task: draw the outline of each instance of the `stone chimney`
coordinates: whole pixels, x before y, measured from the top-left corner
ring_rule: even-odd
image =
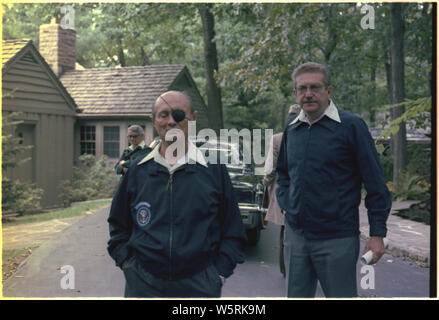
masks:
[[[65,28],[60,25],[56,18],[53,18],[50,24],[41,25],[40,27],[39,40],[40,52],[57,76],[59,77],[66,71],[75,69],[76,57],[76,30],[69,28]]]

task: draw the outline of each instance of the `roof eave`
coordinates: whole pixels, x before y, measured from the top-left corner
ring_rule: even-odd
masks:
[[[115,117],[119,118],[124,117],[122,118],[135,117],[139,117],[150,118],[151,114],[147,114],[143,113],[142,114],[130,113],[119,114],[103,113],[92,114],[88,113],[78,113],[77,116],[79,118],[102,118],[106,117],[111,118],[115,118]]]

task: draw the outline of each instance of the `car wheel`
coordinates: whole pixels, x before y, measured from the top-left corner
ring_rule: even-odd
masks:
[[[260,228],[256,227],[258,228],[250,229],[248,229],[247,232],[248,243],[253,246],[257,244],[260,238]]]

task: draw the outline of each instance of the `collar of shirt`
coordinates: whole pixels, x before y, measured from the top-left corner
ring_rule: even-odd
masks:
[[[325,115],[331,119],[339,123],[341,123],[337,107],[335,105],[331,99],[330,103],[323,114],[315,121],[315,123],[322,119]],[[309,120],[306,115],[302,108],[299,114],[289,125],[291,125],[297,122],[298,121],[304,122],[310,124]]]
[[[141,147],[143,149],[146,145],[144,141],[142,140],[138,145],[138,147]],[[134,150],[134,148],[131,144],[128,148],[131,150]]]
[[[157,163],[165,167],[172,173],[178,168],[182,166],[187,163],[190,164],[194,164],[197,162],[203,166],[207,167],[207,162],[202,152],[189,140],[188,145],[188,151],[185,156],[182,157],[171,167],[164,157],[159,153],[161,143],[157,144],[157,146],[145,157],[137,165],[147,162],[152,159]]]

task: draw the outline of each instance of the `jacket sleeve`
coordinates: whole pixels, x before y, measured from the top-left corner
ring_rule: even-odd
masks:
[[[227,277],[231,275],[237,263],[243,263],[245,256],[244,250],[247,242],[247,239],[238,204],[234,194],[233,187],[227,170],[225,165],[220,165],[223,185],[223,200],[220,208],[221,230],[221,241],[218,255],[214,263],[219,274],[225,277]]]
[[[123,173],[123,166],[118,164],[120,163],[118,162],[115,166],[115,170],[116,174],[118,174],[122,175]]]
[[[268,154],[265,161],[264,169],[264,173],[263,184],[266,186],[273,184],[276,178],[275,164],[274,147],[274,136],[273,136],[270,142],[268,153]]]
[[[110,255],[115,261],[117,266],[121,266],[122,262],[129,257],[131,253],[127,244],[131,234],[132,225],[132,221],[130,213],[130,199],[128,191],[129,175],[125,175],[121,180],[119,187],[112,201],[110,212],[108,220],[110,237],[107,249]]]
[[[120,158],[117,163],[116,163],[114,168],[116,173],[117,174],[118,174],[122,175],[123,173],[122,168],[123,170],[123,166],[119,163],[123,160],[125,160],[126,156],[126,150],[124,150]]]
[[[278,186],[276,190],[276,196],[278,201],[279,207],[283,210],[287,211],[289,201],[288,197],[289,195],[289,191],[290,179],[288,171],[287,142],[287,127],[284,131],[280,145],[278,157],[276,167],[277,178],[277,182]]]
[[[367,194],[365,198],[365,205],[367,209],[368,217],[370,228],[369,232],[371,236],[380,236],[385,237],[387,232],[386,223],[392,204],[391,195],[386,185],[378,154],[373,140],[365,122],[359,118],[359,122],[354,125],[354,132],[353,137],[355,138],[354,145],[356,152],[356,157],[357,165],[359,169],[362,181],[366,190]]]

